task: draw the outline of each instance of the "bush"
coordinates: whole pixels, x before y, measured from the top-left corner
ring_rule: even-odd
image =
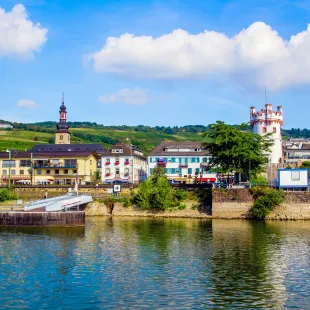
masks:
[[[150,180],[146,180],[140,183],[137,191],[134,197],[134,201],[137,205],[138,206],[143,209],[150,209],[151,207],[151,203],[150,199],[153,191],[153,185],[151,181]]]
[[[175,190],[174,194],[178,201],[184,201],[187,197],[187,192],[185,190],[181,189],[176,189],[178,190]]]
[[[14,191],[6,189],[4,189],[0,191],[0,202],[8,201],[9,200],[13,200],[17,199],[17,196]]]
[[[192,210],[197,210],[199,208],[199,204],[193,204],[191,207]]]
[[[123,198],[123,206],[127,208],[131,206],[132,204],[132,202],[130,198],[126,197],[127,198]]]
[[[184,204],[179,204],[180,205],[176,208],[180,209],[178,210],[182,210],[186,209],[186,205]]]
[[[282,191],[268,188],[260,187],[259,188],[255,188],[251,190],[252,194],[253,194],[254,202],[252,207],[250,211],[250,215],[252,218],[259,219],[265,219],[266,217],[275,207],[280,205],[284,200],[284,196]]]

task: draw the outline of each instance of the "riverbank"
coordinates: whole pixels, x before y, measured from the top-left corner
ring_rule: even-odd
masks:
[[[134,206],[129,207],[125,207],[118,203],[115,204],[112,214],[112,216],[137,217],[147,217],[180,218],[209,219],[249,219],[248,213],[252,205],[248,203],[225,202],[221,203],[213,203],[211,211],[192,208],[195,206],[195,202],[191,201],[185,201],[186,208],[182,210],[168,210],[164,211],[152,210],[142,210]],[[267,218],[269,220],[310,220],[310,203],[296,204],[285,204],[274,209]],[[85,211],[87,217],[98,216],[111,216],[110,211],[104,203],[98,202],[95,201],[88,206]]]
[[[214,218],[227,219],[249,219],[248,213],[253,203],[252,195],[248,189],[234,189],[226,190],[221,189],[212,191],[212,195],[208,195],[208,199],[203,208],[197,206],[201,203],[197,200],[188,200],[181,204],[187,207],[183,209],[167,210],[163,211],[155,210],[143,210],[134,206],[124,208],[123,204],[116,203],[112,213],[113,216],[146,217],[183,218],[187,218],[202,219],[206,218],[210,219]],[[268,215],[267,219],[274,220],[310,220],[310,192],[284,192],[284,202],[282,206],[277,207]],[[87,189],[87,193],[91,194],[94,200],[85,210],[87,217],[98,216],[111,216],[110,210],[102,201],[102,197],[107,197],[106,189]],[[23,210],[23,206],[32,200],[42,198],[45,192],[42,188],[32,192],[27,189],[21,190],[15,190],[19,198],[23,200],[23,204],[19,205],[14,201],[0,203],[0,211],[15,210]],[[48,190],[48,197],[57,196],[66,193],[67,189],[58,188],[58,190],[52,189]],[[130,197],[130,192],[123,192],[124,197]]]

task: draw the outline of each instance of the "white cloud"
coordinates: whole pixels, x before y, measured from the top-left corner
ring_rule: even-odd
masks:
[[[167,79],[190,78],[198,78],[202,79],[211,78],[220,81],[227,81],[227,78],[244,87],[252,86],[262,88],[266,86],[270,91],[296,85],[310,85],[310,24],[305,31],[295,34],[287,42],[274,30],[268,25],[262,22],[256,22],[233,37],[229,37],[225,34],[207,30],[198,34],[191,34],[181,29],[175,30],[171,33],[155,38],[148,36],[136,36],[127,33],[118,37],[109,37],[101,50],[93,53],[89,57],[95,70],[99,72],[106,72],[143,78]]]
[[[142,105],[148,102],[150,100],[149,99],[146,93],[142,90],[137,88],[135,89],[124,88],[119,90],[115,93],[111,95],[102,96],[100,97],[100,101],[104,103],[114,103],[118,102],[127,104],[132,105]]]
[[[39,107],[38,103],[37,105],[33,100],[18,100],[17,105],[19,107],[29,109],[35,109]]]
[[[31,58],[31,57],[35,51],[39,51],[47,39],[46,35],[48,30],[46,28],[42,28],[39,23],[34,24],[29,18],[25,8],[21,3],[13,7],[12,11],[8,12],[0,8],[0,56],[12,56],[22,58]]]

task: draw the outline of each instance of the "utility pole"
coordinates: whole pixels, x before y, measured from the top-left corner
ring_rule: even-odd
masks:
[[[9,149],[9,165],[8,169],[9,167],[8,174],[8,188],[10,191],[11,185],[11,179],[10,181],[11,173],[11,149]]]
[[[30,162],[31,160],[31,168],[30,172],[31,178],[31,187],[33,184],[33,153],[31,153]]]
[[[249,188],[251,188],[251,160],[249,160]]]

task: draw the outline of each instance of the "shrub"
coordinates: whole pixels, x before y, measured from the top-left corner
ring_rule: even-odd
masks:
[[[186,209],[186,205],[184,204],[179,204],[180,205],[176,208],[180,209],[178,210],[182,210]]]
[[[6,189],[4,189],[0,191],[0,202],[3,202],[9,200],[13,200],[17,199],[17,196],[14,191]]]
[[[150,209],[151,207],[151,203],[150,199],[153,191],[152,187],[154,186],[150,180],[145,180],[139,184],[139,187],[134,197],[134,201],[137,205],[139,207],[143,209]]]
[[[191,207],[192,210],[197,210],[199,208],[199,204],[195,203],[197,204],[193,204]]]
[[[132,202],[130,198],[126,197],[127,198],[123,198],[123,206],[127,208],[131,206],[132,204]]]
[[[284,196],[282,191],[269,188],[259,187],[251,190],[252,194],[253,194],[254,202],[252,207],[250,211],[250,216],[256,219],[265,219],[266,217],[275,207],[280,205],[284,200]]]
[[[181,189],[176,189],[178,190],[175,190],[174,194],[178,201],[184,201],[187,197],[187,192],[185,190]]]

